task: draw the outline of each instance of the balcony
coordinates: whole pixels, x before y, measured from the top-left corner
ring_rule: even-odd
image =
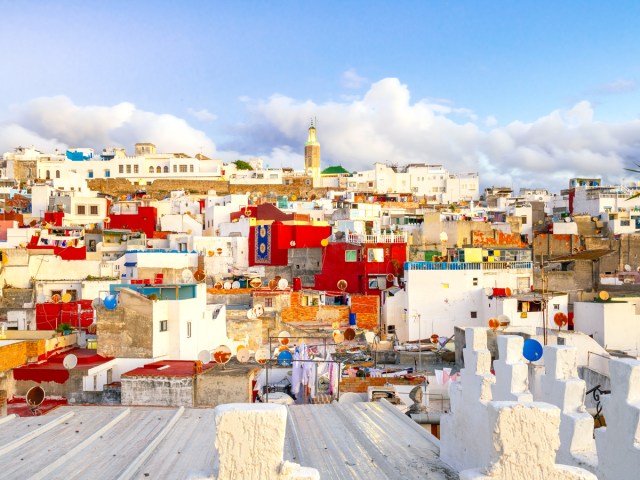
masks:
[[[385,243],[389,244],[394,243],[407,243],[407,232],[398,232],[387,234],[369,234],[371,235],[352,233],[348,233],[346,240],[348,243],[357,244]]]
[[[499,270],[531,270],[533,267],[533,262],[529,261],[504,261],[500,262],[484,262],[480,263],[460,262],[405,262],[404,271],[415,270],[434,270],[438,271],[449,270],[482,270],[486,271]]]

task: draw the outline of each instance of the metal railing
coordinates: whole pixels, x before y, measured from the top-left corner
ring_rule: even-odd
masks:
[[[483,262],[479,263],[463,262],[405,262],[404,271],[413,270],[435,270],[439,271],[448,270],[498,270],[521,269],[533,269],[533,262],[529,261],[504,261],[502,262]]]
[[[402,232],[383,234],[373,234],[365,235],[367,234],[347,233],[347,243],[359,244],[372,243],[406,243],[408,237],[407,232]]]

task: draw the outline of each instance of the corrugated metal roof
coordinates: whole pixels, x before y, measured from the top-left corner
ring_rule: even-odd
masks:
[[[361,402],[347,404],[311,405],[290,406],[285,447],[285,458],[301,465],[318,469],[321,479],[434,479],[441,480],[458,478],[458,473],[439,459],[439,446],[430,440],[431,434],[387,402]]]

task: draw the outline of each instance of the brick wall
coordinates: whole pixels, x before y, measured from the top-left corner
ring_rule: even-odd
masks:
[[[27,363],[27,342],[22,341],[20,342],[14,343],[0,347],[0,372],[4,372]]]
[[[401,377],[386,377],[382,378],[360,377],[348,377],[342,379],[340,383],[340,392],[343,393],[349,392],[358,393],[367,393],[368,387],[373,386],[380,387],[388,383],[392,385],[418,385],[422,384],[424,380],[420,378],[409,379]]]

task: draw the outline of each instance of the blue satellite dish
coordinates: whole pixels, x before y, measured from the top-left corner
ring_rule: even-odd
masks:
[[[284,367],[289,367],[292,363],[293,357],[290,351],[288,350],[284,350],[278,355],[277,360],[280,365]]]
[[[117,306],[117,299],[115,295],[109,295],[104,299],[103,303],[106,308],[110,310],[114,310]]]
[[[523,355],[527,360],[532,361],[537,361],[542,357],[543,353],[543,348],[541,344],[537,340],[533,339],[526,339],[524,342],[523,351]]]

